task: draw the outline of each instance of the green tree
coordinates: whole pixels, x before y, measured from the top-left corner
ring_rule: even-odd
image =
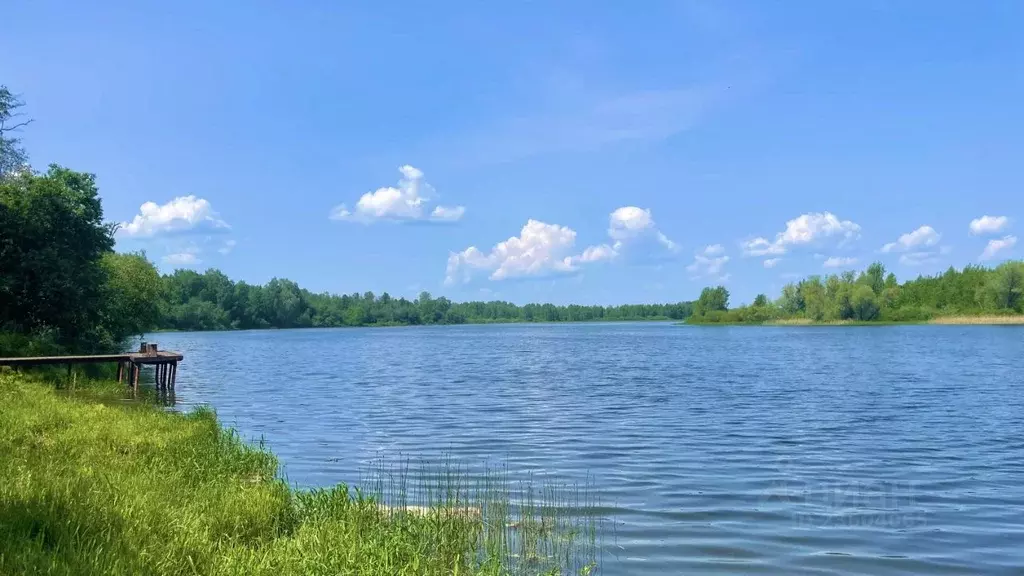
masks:
[[[984,290],[984,298],[991,307],[1001,311],[1006,310],[1018,312],[1024,311],[1024,262],[1008,262],[1002,264],[993,271]]]
[[[113,247],[113,226],[105,224],[94,176],[53,165],[43,176],[26,172],[0,182],[0,325],[25,333],[47,330],[54,331],[60,344],[68,344],[80,341],[98,326],[102,315],[104,286],[107,271],[99,262]]]
[[[801,282],[799,286],[799,290],[804,307],[804,317],[817,321],[823,320],[826,314],[827,305],[825,285],[824,287],[819,276],[813,276]]]
[[[712,312],[723,312],[728,310],[729,296],[729,291],[722,285],[713,288],[707,287],[703,289],[694,307],[694,313],[700,316],[704,316]]]
[[[878,299],[870,285],[866,284],[859,284],[853,289],[850,303],[852,308],[853,318],[862,321],[870,321],[878,318],[880,310]]]
[[[162,290],[162,284],[160,276],[153,264],[149,262],[144,253],[120,254],[111,252],[104,255],[101,261],[108,277],[103,290],[103,314],[102,325],[108,333],[112,342],[118,343],[128,336],[139,335],[158,326],[161,318],[160,297]]]
[[[886,283],[886,271],[884,265],[879,262],[875,262],[868,266],[868,267],[859,280],[870,287],[875,295],[880,295],[885,287]]]

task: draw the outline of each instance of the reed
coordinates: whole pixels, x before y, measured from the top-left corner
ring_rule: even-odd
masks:
[[[957,325],[1019,325],[1024,324],[1024,315],[981,315],[977,316],[952,316],[938,317],[930,320],[929,323],[934,324]]]

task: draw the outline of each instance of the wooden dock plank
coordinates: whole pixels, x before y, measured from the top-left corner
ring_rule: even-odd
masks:
[[[159,364],[179,361],[183,360],[183,355],[175,352],[159,352],[155,354],[147,354],[135,353],[108,355],[80,355],[0,358],[0,366],[28,366],[101,363],[110,362],[132,362],[142,364]]]

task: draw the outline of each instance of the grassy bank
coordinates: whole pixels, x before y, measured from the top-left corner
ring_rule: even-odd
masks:
[[[513,505],[508,490],[472,491],[466,477],[449,473],[421,485],[428,497],[423,508],[406,508],[408,490],[404,479],[388,507],[381,503],[382,490],[396,482],[394,473],[379,483],[375,496],[344,486],[307,492],[290,488],[278,475],[278,462],[268,450],[242,442],[234,433],[221,427],[210,410],[199,410],[186,415],[167,412],[149,404],[122,400],[119,387],[64,392],[40,381],[7,372],[0,375],[0,574],[275,574],[448,574],[573,573],[590,570],[575,544],[586,533],[585,525],[558,520],[549,507]]]

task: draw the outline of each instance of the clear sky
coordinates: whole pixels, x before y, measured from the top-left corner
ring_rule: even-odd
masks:
[[[901,278],[976,262],[995,263],[1024,254],[1024,133],[1024,1],[704,2],[407,2],[262,1],[94,2],[12,0],[0,12],[0,82],[22,96],[35,122],[21,134],[36,169],[53,162],[97,174],[108,219],[122,223],[118,249],[144,249],[162,269],[215,267],[251,283],[285,276],[315,291],[448,295],[451,299],[608,303],[692,300],[706,284],[725,283],[736,304],[764,291],[774,296],[792,277],[855,268],[880,259]]]

